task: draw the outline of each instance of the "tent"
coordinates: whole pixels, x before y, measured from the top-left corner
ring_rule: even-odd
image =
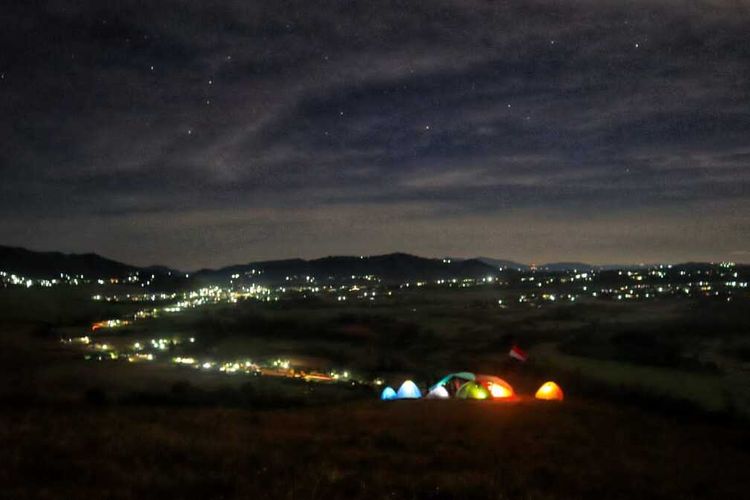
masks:
[[[385,400],[384,401],[396,399],[397,394],[395,390],[391,387],[390,386],[386,386],[383,390],[381,394],[381,400]]]
[[[400,387],[396,395],[396,399],[418,399],[422,397],[421,392],[414,382],[410,380],[406,380]]]
[[[511,398],[515,396],[512,386],[502,379],[495,376],[477,374],[474,379],[462,385],[456,393],[456,398],[467,399],[502,399]]]
[[[497,399],[510,398],[515,396],[512,386],[502,379],[498,377],[490,375],[476,375],[475,381],[480,384],[488,390],[493,399]]]
[[[430,390],[426,397],[430,399],[446,399],[450,398],[450,395],[445,387],[441,385],[439,385]]]
[[[450,396],[455,395],[459,388],[468,381],[471,381],[475,379],[475,374],[468,372],[458,372],[454,373],[451,373],[445,376],[432,386],[429,388],[430,392],[439,387],[444,387]]]
[[[515,397],[515,393],[511,385],[504,380],[494,375],[476,374],[469,372],[457,372],[446,375],[430,388],[425,397],[432,399],[447,399],[453,397],[464,399],[507,399]],[[395,393],[391,387],[386,387],[381,394],[381,400],[402,399],[418,399],[422,397],[420,389],[410,380],[406,380]]]
[[[475,381],[469,381],[462,385],[456,393],[456,397],[462,399],[475,399],[482,400],[492,398],[489,390],[479,383]]]
[[[538,389],[535,395],[536,398],[542,400],[555,400],[562,401],[564,397],[562,389],[553,381],[547,381]]]

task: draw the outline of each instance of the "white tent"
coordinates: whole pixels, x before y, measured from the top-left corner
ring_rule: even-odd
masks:
[[[426,397],[430,399],[446,399],[450,398],[450,395],[445,387],[441,385],[438,385],[429,392]]]
[[[414,382],[410,380],[406,380],[400,387],[397,393],[396,399],[418,399],[422,397],[421,392]]]

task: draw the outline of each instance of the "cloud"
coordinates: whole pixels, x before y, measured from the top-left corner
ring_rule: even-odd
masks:
[[[309,210],[324,210],[356,228],[367,215],[420,208],[412,224],[431,228],[448,227],[454,217],[466,217],[467,230],[480,234],[510,211],[566,214],[557,224],[572,231],[594,211],[611,219],[613,228],[628,232],[631,226],[617,225],[627,211],[649,214],[642,224],[656,224],[656,216],[666,210],[675,228],[692,228],[692,208],[744,204],[750,187],[748,95],[750,91],[746,29],[750,16],[747,6],[736,2],[607,2],[366,1],[196,2],[119,2],[115,7],[92,1],[18,4],[8,8],[0,66],[0,131],[7,140],[0,154],[0,216],[8,220],[78,220],[96,235],[91,244],[137,234],[153,216],[168,225],[180,225],[188,213],[221,213],[204,226],[224,255],[251,251],[259,239],[234,240],[222,228],[233,212],[254,211],[264,246],[287,248],[286,230],[296,218],[327,236],[328,253],[371,241],[361,236],[327,234],[325,220],[305,218]],[[151,231],[156,260],[170,261],[178,243]],[[635,261],[656,244],[644,239],[617,259]],[[0,238],[25,243],[28,233],[5,225]],[[710,249],[687,239],[670,241],[676,253],[687,244],[703,255]],[[602,225],[586,225],[592,237],[614,238]],[[34,236],[34,243],[53,249],[59,240]],[[435,252],[453,244],[437,235],[433,239]],[[550,242],[526,237],[527,251]],[[284,212],[286,220],[275,230],[273,213]],[[106,219],[131,221],[113,229]],[[734,240],[730,229],[713,240]],[[711,208],[717,219],[734,216]]]

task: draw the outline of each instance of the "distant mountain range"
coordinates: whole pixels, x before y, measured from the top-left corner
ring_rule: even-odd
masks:
[[[388,282],[396,282],[498,276],[500,272],[530,270],[529,265],[508,260],[480,257],[467,259],[457,258],[433,259],[402,253],[393,253],[385,255],[361,257],[349,256],[333,256],[310,260],[294,259],[254,262],[215,269],[204,269],[192,274],[191,278],[204,282],[227,282],[233,275],[252,276],[260,282],[277,283],[292,279],[303,279],[307,276],[314,277],[319,282],[325,280],[343,280],[355,276],[359,277],[371,275]],[[184,276],[182,272],[163,266],[137,267],[112,260],[92,253],[84,254],[66,254],[58,252],[39,252],[16,247],[0,246],[0,271],[13,272],[29,278],[56,278],[62,273],[70,275],[83,275],[90,279],[120,277],[135,272],[148,273],[163,276]],[[620,269],[635,269],[644,266],[624,265],[613,265],[599,266],[575,262],[559,262],[535,266],[536,270],[554,272],[574,270],[582,271]]]
[[[82,275],[92,278],[97,278],[123,276],[139,270],[139,268],[99,256],[93,253],[81,254],[66,254],[58,252],[38,252],[16,247],[0,246],[0,271],[12,272],[30,278],[58,278],[61,273],[71,275]]]
[[[579,262],[554,262],[533,266],[536,270],[553,272],[574,271],[608,270],[617,269],[636,269],[649,266],[645,265],[635,264],[625,265],[615,264],[599,265],[595,265]],[[504,260],[485,257],[478,257],[477,260],[497,268],[525,271],[531,270],[532,266],[528,265],[509,260]]]
[[[330,280],[342,280],[353,277],[374,276],[388,282],[396,282],[461,278],[478,278],[497,275],[499,270],[476,259],[457,260],[425,258],[403,253],[395,253],[385,255],[361,257],[345,256],[334,256],[311,260],[298,259],[258,262],[227,267],[216,270],[202,270],[194,274],[195,279],[211,281],[225,281],[235,274],[257,276],[260,281],[273,282],[285,281],[287,277],[297,280],[307,276],[314,277],[319,281]]]
[[[537,269],[553,272],[557,272],[568,271],[572,270],[575,271],[586,271],[597,270],[602,268],[602,266],[597,266],[584,263],[576,262],[560,262],[554,263],[544,264],[540,266],[537,266]]]
[[[513,261],[507,260],[497,259],[485,257],[477,257],[477,261],[478,260],[494,268],[499,269],[512,269],[522,271],[528,270],[530,266]]]

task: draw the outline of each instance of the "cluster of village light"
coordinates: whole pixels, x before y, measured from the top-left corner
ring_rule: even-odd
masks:
[[[178,299],[178,293],[154,293],[132,294],[128,293],[123,295],[108,295],[106,296],[99,294],[92,296],[92,300],[97,301],[101,301],[117,303],[126,302],[159,302]],[[183,294],[179,294],[180,297]]]
[[[248,359],[224,361],[211,359],[202,359],[193,355],[169,356],[169,351],[186,342],[179,338],[158,338],[136,342],[123,352],[118,352],[113,345],[92,341],[90,336],[63,339],[66,343],[81,344],[87,347],[89,351],[85,359],[98,361],[123,360],[130,362],[168,361],[177,366],[188,367],[207,372],[214,371],[226,374],[246,374],[256,376],[272,376],[299,379],[310,382],[334,382],[381,385],[383,380],[367,381],[354,377],[349,370],[316,371],[295,367],[292,360],[281,358],[258,362]],[[197,339],[190,337],[186,343],[194,343]]]
[[[670,265],[640,270],[618,271],[615,276],[627,282],[616,286],[596,288],[591,284],[600,274],[594,271],[552,273],[530,271],[520,274],[518,283],[534,291],[519,293],[518,302],[538,306],[544,303],[574,302],[580,297],[616,300],[637,300],[652,299],[663,296],[705,296],[714,297],[724,294],[731,300],[732,289],[747,289],[747,281],[743,281],[732,263],[723,263],[717,268],[706,270],[681,270],[676,273]],[[100,321],[91,326],[92,334],[98,334],[103,330],[114,330],[138,321],[212,304],[233,303],[246,299],[276,301],[288,292],[326,294],[340,303],[349,299],[371,302],[382,297],[391,297],[395,288],[384,285],[379,278],[371,275],[351,276],[355,283],[320,284],[315,277],[305,276],[296,283],[298,276],[289,277],[287,285],[269,288],[256,285],[240,286],[236,281],[240,275],[233,275],[229,287],[212,286],[179,293],[152,293],[113,295],[97,294],[91,298],[96,301],[120,303],[151,303],[153,307],[144,308],[125,318]],[[380,385],[383,380],[369,381],[356,380],[348,371],[306,371],[292,365],[290,360],[280,359],[258,362],[249,359],[233,360],[201,359],[192,355],[173,355],[173,349],[183,343],[195,343],[195,338],[157,338],[136,342],[119,354],[113,345],[93,341],[90,335],[64,340],[87,347],[91,360],[108,360],[125,359],[130,362],[159,361],[203,371],[214,371],[227,374],[242,374],[293,377],[308,381],[329,382],[356,382]],[[512,282],[489,276],[476,279],[440,279],[432,281],[403,282],[398,288],[403,290],[428,286],[463,288],[477,286],[497,288],[512,286]],[[18,275],[0,272],[1,283],[28,287],[38,285]],[[86,282],[82,276],[60,275],[67,283]],[[557,284],[566,285],[563,290],[547,291],[543,289]],[[122,281],[139,280],[137,273]],[[675,282],[669,282],[670,274],[675,277]],[[506,307],[500,298],[496,304]],[[113,278],[109,283],[118,282]]]
[[[153,281],[156,275],[144,278],[137,272],[131,273],[123,277],[116,277],[105,279],[98,278],[96,279],[89,278],[82,274],[74,274],[60,273],[56,278],[32,278],[24,276],[19,272],[0,271],[0,286],[5,287],[11,287],[9,286],[30,288],[35,287],[50,288],[56,286],[80,286],[94,284],[102,285],[113,284],[140,284],[141,287],[149,286]]]
[[[113,284],[136,284],[140,283],[142,287],[150,285],[155,276],[153,275],[142,282],[139,273],[132,273],[122,278],[96,279],[89,279],[82,274],[72,275],[61,272],[57,278],[34,278],[26,277],[18,273],[4,271],[0,271],[0,286],[5,287],[15,286],[29,288],[35,287],[50,288],[56,286],[78,286],[94,284],[102,285]]]
[[[522,293],[518,297],[518,302],[531,304],[573,302],[583,297],[623,300],[636,300],[651,299],[664,295],[688,295],[719,296],[723,292],[718,289],[747,288],[747,282],[735,279],[727,279],[721,282],[710,283],[705,279],[687,283],[669,284],[664,282],[673,266],[667,265],[639,271],[619,271],[617,275],[632,281],[634,285],[626,285],[596,289],[590,284],[598,278],[598,273],[594,270],[565,272],[550,275],[546,272],[527,271],[519,280],[521,284],[540,289],[557,285],[575,285],[579,283],[587,283],[574,290]],[[281,295],[291,292],[331,295],[338,303],[354,299],[372,302],[379,298],[392,296],[394,291],[374,275],[350,276],[356,283],[348,284],[320,284],[318,278],[310,275],[285,277],[285,281],[294,283],[270,289],[264,287],[265,297],[258,297],[257,289],[262,289],[253,284],[250,289],[236,290],[236,279],[240,279],[240,274],[234,274],[229,288],[209,287],[193,292],[184,300],[174,303],[166,308],[140,311],[137,315],[137,319],[156,316],[160,312],[175,312],[207,303],[222,301],[234,302],[248,294],[265,301],[277,301]],[[397,288],[404,289],[437,286],[465,288],[479,286],[506,287],[513,286],[512,282],[492,276],[480,278],[458,278],[408,282],[401,283]],[[119,302],[126,301],[149,301],[153,302],[178,299],[178,294],[143,294],[106,297],[97,294],[94,299]],[[692,272],[680,271],[679,277],[701,276],[701,270]],[[738,272],[728,276],[722,271],[716,278],[737,278]],[[644,283],[647,279],[663,281],[659,286]],[[725,263],[720,266],[722,270],[732,270],[732,263]],[[703,271],[703,276],[712,276],[712,271]]]
[[[439,286],[465,288],[492,284],[495,285],[507,285],[507,283],[494,276],[487,276],[480,278],[464,278],[460,279],[456,278],[446,279],[439,279],[431,281],[423,281],[405,282],[400,284],[398,288],[404,288],[432,286]]]
[[[546,293],[540,294],[532,293],[530,294],[523,294],[519,295],[518,302],[521,303],[537,303],[537,301],[550,302],[575,302],[577,298],[575,294],[566,293],[556,294]]]
[[[545,302],[574,302],[581,297],[588,296],[592,298],[609,299],[620,301],[627,300],[645,300],[668,296],[688,296],[719,297],[724,294],[727,300],[731,300],[731,290],[720,291],[718,287],[707,282],[693,282],[682,285],[659,285],[661,286],[643,284],[639,285],[622,285],[618,287],[607,287],[596,290],[589,290],[589,287],[582,287],[582,293],[529,293],[519,294],[518,303],[539,304]],[[721,284],[727,288],[747,288],[747,282],[728,282]]]
[[[129,362],[169,361],[175,365],[189,367],[203,371],[215,371],[227,374],[245,374],[296,378],[312,382],[332,382],[365,383],[369,382],[353,378],[348,370],[327,372],[303,370],[293,366],[291,360],[278,358],[267,362],[255,362],[248,359],[227,361],[207,359],[184,355],[168,357],[169,352],[183,343],[192,344],[196,342],[195,336],[184,340],[178,337],[170,338],[154,338],[133,343],[129,348],[120,353],[110,344],[92,341],[91,336],[87,336],[67,338],[62,342],[85,345],[89,350],[86,359],[101,361],[123,359]],[[131,324],[135,321],[156,317],[163,313],[177,313],[186,309],[220,303],[234,303],[247,298],[267,301],[278,300],[278,296],[265,287],[252,285],[247,287],[227,289],[219,287],[207,287],[179,294],[164,294],[160,293],[105,296],[97,295],[91,298],[96,301],[142,303],[181,299],[168,305],[140,310],[133,314],[131,318],[106,320],[94,323],[91,328],[92,332],[97,333],[103,329],[117,329]]]
[[[35,287],[50,288],[59,285],[72,285],[74,286],[89,283],[82,275],[70,275],[61,273],[58,278],[29,278],[16,273],[4,271],[0,271],[0,286],[5,287],[21,287],[28,288]]]
[[[238,289],[227,289],[216,286],[206,287],[196,290],[181,293],[165,294],[152,293],[105,296],[98,294],[93,296],[92,300],[118,303],[129,302],[137,303],[148,302],[159,302],[180,297],[180,300],[161,307],[157,307],[142,309],[134,313],[131,318],[123,319],[113,319],[97,322],[92,325],[92,330],[97,330],[103,328],[117,328],[128,325],[135,321],[157,317],[163,313],[178,313],[184,310],[219,303],[236,303],[240,300],[251,298],[264,301],[278,300],[277,296],[272,295],[269,288],[253,285],[248,287],[242,287]]]

